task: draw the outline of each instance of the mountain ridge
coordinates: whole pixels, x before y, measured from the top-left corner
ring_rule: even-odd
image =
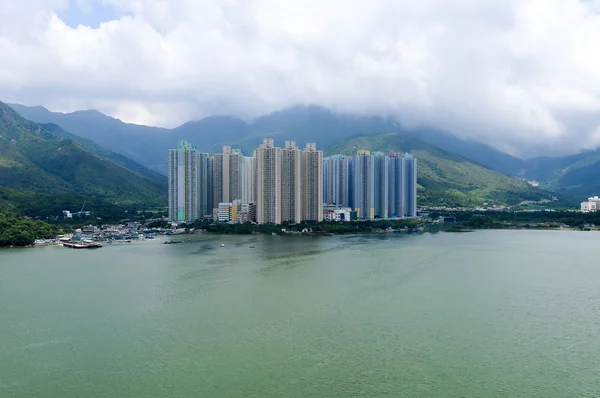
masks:
[[[129,170],[114,161],[98,155],[85,148],[85,143],[93,149],[96,144],[83,140],[84,144],[78,141],[74,135],[66,132],[56,125],[40,125],[26,119],[19,115],[10,107],[0,102],[0,187],[49,195],[76,195],[122,202],[150,201],[160,203],[166,202],[166,179],[148,170],[145,177],[142,165],[137,173]],[[115,154],[116,160],[126,161]],[[102,148],[95,146],[99,152]]]
[[[77,113],[54,113],[42,107],[29,107],[21,105],[13,105],[23,116],[40,123],[56,123],[67,131],[89,139],[110,150],[131,159],[163,175],[167,173],[166,153],[181,140],[193,141],[202,152],[220,152],[223,145],[241,148],[246,155],[250,155],[264,137],[272,137],[278,141],[295,140],[301,145],[305,142],[316,142],[320,148],[325,148],[342,139],[363,134],[372,135],[386,133],[396,133],[416,137],[437,147],[462,156],[487,168],[527,180],[537,180],[542,187],[567,195],[582,197],[600,193],[600,184],[593,174],[600,171],[600,151],[588,151],[564,157],[542,157],[523,159],[507,154],[481,141],[460,139],[453,133],[440,128],[424,125],[408,128],[393,119],[375,116],[358,116],[334,112],[328,109],[312,105],[298,106],[277,111],[259,117],[250,122],[226,115],[217,115],[185,123],[172,129],[129,124],[96,111],[91,121],[91,116]]]

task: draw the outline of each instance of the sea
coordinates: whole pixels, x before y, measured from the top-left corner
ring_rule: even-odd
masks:
[[[49,247],[0,250],[0,397],[510,397],[600,397],[600,236],[599,232],[502,230],[465,233],[436,232],[319,237],[183,235],[181,244],[164,245],[166,238],[129,243],[117,243],[89,250]]]

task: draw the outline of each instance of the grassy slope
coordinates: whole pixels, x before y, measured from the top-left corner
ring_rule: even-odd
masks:
[[[70,138],[64,138],[39,125],[22,118],[6,105],[0,103],[0,185],[11,188],[50,194],[75,194],[93,197],[116,199],[127,202],[138,201],[165,202],[166,184],[163,179],[153,179],[127,170],[112,161],[95,155],[84,148],[81,144]]]
[[[326,151],[326,155],[337,154],[351,154],[358,149],[367,149],[372,151],[393,152],[410,152],[418,159],[418,176],[420,203],[426,205],[476,206],[484,203],[495,204],[514,204],[524,200],[536,200],[548,195],[523,182],[486,168],[457,155],[447,152],[413,137],[408,137],[393,133],[370,136],[360,136],[340,141],[328,147]]]

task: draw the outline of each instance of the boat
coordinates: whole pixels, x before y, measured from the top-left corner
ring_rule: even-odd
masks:
[[[256,246],[253,245],[249,246],[249,248],[256,248],[254,247]]]
[[[184,242],[182,241],[173,240],[171,241],[165,241],[164,244],[178,244]]]
[[[219,246],[224,247],[225,247],[225,244],[222,244]]]
[[[96,242],[92,243],[85,243],[67,242],[63,242],[63,246],[75,249],[86,249],[97,248],[101,248],[102,246],[101,244]]]

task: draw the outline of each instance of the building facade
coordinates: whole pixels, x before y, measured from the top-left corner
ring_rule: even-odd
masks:
[[[589,197],[587,201],[581,203],[581,211],[584,212],[595,212],[599,210],[600,208],[600,197],[596,196],[592,197]]]
[[[252,157],[243,157],[242,164],[242,192],[241,199],[243,204],[247,204],[255,202],[255,160],[254,156]]]
[[[222,152],[217,154],[199,153],[194,145],[181,141],[177,149],[169,150],[169,219],[173,221],[190,221],[207,216],[217,220],[224,220],[224,205],[228,203],[233,205],[240,217],[230,217],[228,221],[268,223],[279,224],[283,222],[322,221],[324,203],[351,209],[349,217],[366,220],[380,218],[417,217],[417,160],[410,154],[371,152],[359,149],[354,156],[335,155],[325,158],[315,143],[309,143],[301,150],[294,141],[287,141],[284,148],[276,147],[272,139],[264,139],[252,157],[244,157],[240,151],[224,145]],[[582,203],[581,211],[596,211],[600,199],[594,197]],[[337,219],[336,213],[329,211],[326,218]]]
[[[286,141],[285,146],[282,151],[281,174],[281,222],[299,223],[302,218],[302,152],[296,145],[295,141]]]
[[[403,217],[417,217],[417,159],[409,154],[404,154],[402,157],[403,166],[402,167],[404,183],[403,187],[404,191],[402,195],[404,207]]]
[[[169,212],[169,219],[172,221],[191,221],[199,218],[199,197],[198,199],[199,187],[198,153],[196,147],[182,140],[177,149],[169,150],[169,156],[168,161],[169,165],[168,188]]]
[[[354,210],[357,212],[360,219],[374,219],[375,213],[375,181],[373,156],[368,150],[359,150],[354,158],[353,165],[353,194]]]
[[[388,218],[388,214],[389,168],[389,160],[391,159],[381,152],[375,152],[373,155],[373,161],[374,195],[373,193],[374,201],[374,218]]]
[[[274,146],[274,139],[264,139],[262,144],[256,149],[255,156],[255,168],[256,172],[255,176],[256,196],[256,219],[258,224],[281,224],[282,220],[281,215],[281,185],[282,149]]]
[[[319,222],[323,220],[323,151],[317,150],[316,143],[307,143],[302,153],[301,170],[302,168],[301,176],[302,180],[301,185],[301,220],[306,221],[314,221]]]

